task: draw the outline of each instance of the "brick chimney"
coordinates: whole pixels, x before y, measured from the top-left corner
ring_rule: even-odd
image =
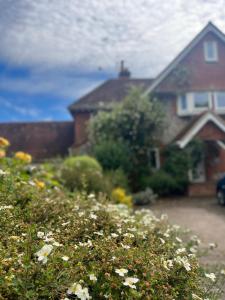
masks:
[[[126,79],[131,77],[131,73],[128,68],[124,67],[124,60],[121,60],[120,68],[119,77],[119,78],[123,78]]]

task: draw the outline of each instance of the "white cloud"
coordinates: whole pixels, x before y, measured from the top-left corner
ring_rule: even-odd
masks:
[[[120,60],[124,58],[134,75],[143,77],[156,75],[202,28],[210,19],[225,32],[225,0],[214,1],[210,0],[175,0],[171,1],[165,0],[158,1],[152,0],[58,0],[51,1],[40,0],[0,0],[0,33],[1,39],[0,56],[13,64],[24,64],[34,66],[38,68],[72,67],[94,72],[100,66],[105,70],[116,71]]]
[[[2,97],[0,97],[0,104],[2,108],[6,108],[18,114],[19,115],[31,117],[39,117],[40,115],[40,110],[30,107],[31,108],[25,107],[24,107],[17,105],[14,102],[13,104],[9,101],[6,99]]]

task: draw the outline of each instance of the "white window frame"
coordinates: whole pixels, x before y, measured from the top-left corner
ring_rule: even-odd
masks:
[[[200,112],[208,110],[212,108],[212,93],[207,91],[198,91],[191,93],[192,101],[191,100],[193,108],[192,111],[195,112]],[[208,98],[208,106],[206,107],[197,107],[195,106],[195,102],[194,95],[198,93],[203,93],[207,94]]]
[[[150,152],[154,152],[155,153],[155,157],[156,165],[155,167],[151,167],[155,170],[159,170],[160,168],[160,153],[159,148],[158,148],[154,147],[156,148],[152,148],[151,147]]]
[[[209,40],[204,42],[204,58],[206,62],[218,62],[218,49],[217,42],[212,40]],[[208,54],[208,44],[211,43],[212,43],[213,47],[214,57],[209,57]]]
[[[198,114],[201,112],[209,110],[211,110],[213,106],[213,102],[212,93],[207,91],[195,91],[197,92],[192,92],[186,93],[187,107],[184,111],[182,108],[181,102],[182,100],[181,95],[178,96],[177,101],[177,112],[179,116],[186,116]],[[195,107],[194,94],[196,93],[204,93],[208,94],[208,107]]]
[[[225,95],[225,91],[217,91],[213,93],[214,99],[214,103],[215,111],[219,113],[225,113],[225,106],[223,107],[218,106],[218,100],[217,96],[219,96],[216,94],[220,93],[224,93]]]

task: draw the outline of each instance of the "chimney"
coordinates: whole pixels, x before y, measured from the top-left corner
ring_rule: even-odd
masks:
[[[120,68],[119,77],[120,78],[124,78],[126,79],[131,77],[131,73],[128,68],[124,67],[124,60],[121,60]]]

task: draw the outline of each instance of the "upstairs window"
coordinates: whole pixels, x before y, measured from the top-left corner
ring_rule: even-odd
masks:
[[[217,43],[214,41],[206,41],[204,44],[204,57],[206,62],[214,62],[218,61],[218,54]]]
[[[188,113],[188,107],[187,94],[181,94],[180,96],[179,94],[178,101],[178,114],[181,115],[186,115],[184,114]]]
[[[225,110],[225,92],[216,92],[215,95],[215,106],[216,110]]]
[[[209,93],[203,92],[196,92],[198,93],[193,93],[193,100],[194,108],[197,109],[205,109],[209,108],[210,104],[209,106]]]

